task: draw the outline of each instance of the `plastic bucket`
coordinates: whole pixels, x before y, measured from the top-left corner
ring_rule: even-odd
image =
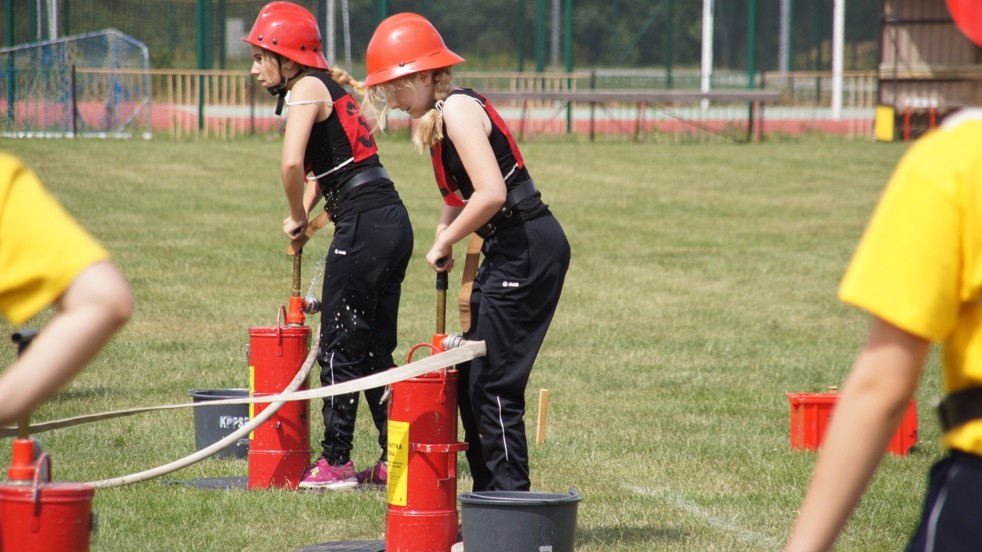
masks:
[[[194,407],[195,440],[196,450],[201,450],[226,437],[249,421],[249,404],[234,404],[232,405],[202,406]],[[224,399],[245,398],[249,396],[249,389],[193,389],[191,395],[194,403]],[[217,457],[247,458],[249,447],[248,435],[245,435],[232,445],[216,453]]]
[[[574,548],[577,508],[582,497],[572,488],[568,494],[561,494],[514,491],[489,491],[466,493],[460,495],[464,550],[468,552],[572,552]]]

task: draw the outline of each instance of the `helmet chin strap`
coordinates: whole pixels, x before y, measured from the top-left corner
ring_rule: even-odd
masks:
[[[292,77],[289,77],[284,79],[281,71],[281,82],[278,84],[267,89],[271,95],[277,96],[277,103],[275,111],[275,115],[277,116],[281,115],[285,100],[285,96],[288,90],[290,83],[306,74],[306,68],[301,67]],[[281,62],[277,60],[279,64],[281,68]]]

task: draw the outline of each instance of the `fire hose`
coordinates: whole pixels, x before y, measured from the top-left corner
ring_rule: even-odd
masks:
[[[271,403],[257,417],[220,440],[186,457],[152,469],[125,476],[88,483],[97,488],[115,487],[147,480],[172,472],[200,461],[233,444],[263,423],[288,401],[305,400],[358,392],[368,389],[384,386],[456,365],[486,355],[486,347],[483,341],[466,341],[451,335],[447,340],[454,348],[390,370],[342,383],[301,391],[295,391],[306,379],[315,360],[318,347],[317,338],[311,348],[311,352],[284,393],[259,397],[237,398],[216,400],[205,403],[187,403],[134,408],[80,416],[31,425],[32,434],[146,412],[184,408],[238,404]],[[0,437],[8,437],[17,435],[18,428],[14,427],[0,428]]]
[[[187,403],[133,408],[79,416],[30,425],[30,432],[37,433],[146,412],[203,406],[214,406],[263,403],[268,405],[251,420],[223,438],[185,457],[151,469],[119,477],[89,483],[91,487],[106,488],[136,483],[164,475],[206,459],[248,435],[274,416],[287,402],[313,399],[352,393],[389,385],[453,366],[486,355],[485,343],[466,341],[459,335],[450,336],[440,335],[443,340],[439,347],[432,347],[435,354],[416,362],[411,362],[412,352],[404,366],[346,382],[298,392],[308,379],[319,349],[319,327],[307,356],[291,381],[281,393],[256,397],[215,400],[204,403]],[[303,311],[307,311],[310,304],[300,298],[300,268],[303,245],[319,230],[329,223],[327,214],[323,213],[310,222],[304,234],[291,242],[286,254],[293,256],[293,292],[288,313],[281,307],[288,324],[304,324]],[[438,333],[443,334],[446,282],[447,274],[438,272]],[[0,438],[15,436],[26,439],[27,424],[23,423],[18,427],[0,427]]]

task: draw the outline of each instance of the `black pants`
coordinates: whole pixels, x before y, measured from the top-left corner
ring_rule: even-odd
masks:
[[[982,457],[955,451],[932,467],[921,521],[915,534],[906,548],[907,552],[946,552],[959,551],[972,552],[982,549],[982,525],[979,521],[979,506],[982,495]]]
[[[503,229],[485,241],[483,247],[484,259],[474,280],[470,304],[472,325],[465,338],[486,341],[487,355],[459,366],[459,407],[468,449],[466,454],[474,483],[473,490],[528,490],[530,486],[527,443],[524,424],[525,390],[532,368],[556,309],[570,260],[570,246],[561,227],[553,216],[546,215],[514,227]]]
[[[318,354],[321,385],[341,383],[382,371],[395,365],[392,355],[397,343],[397,322],[401,288],[413,248],[413,233],[409,217],[403,205],[399,203],[349,215],[335,222],[335,232],[326,260],[322,299],[320,347]],[[350,460],[358,401],[357,393],[324,398],[322,411],[325,429],[322,443],[323,455],[333,466]],[[384,388],[375,388],[364,392],[379,434],[379,445],[384,459],[387,444],[387,409],[379,404]]]

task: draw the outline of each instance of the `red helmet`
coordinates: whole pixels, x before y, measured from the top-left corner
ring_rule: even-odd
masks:
[[[294,3],[281,1],[267,3],[261,10],[248,37],[241,39],[245,42],[280,55],[301,65],[325,70],[329,70],[328,64],[322,53],[323,48],[320,31],[315,18],[308,10]]]
[[[382,84],[413,73],[450,66],[465,60],[447,48],[441,36],[432,24],[421,15],[406,12],[390,16],[379,24],[367,48],[366,61],[367,76],[365,80],[366,87]]]
[[[977,45],[982,46],[982,0],[947,0],[947,5],[956,25],[962,33]]]

